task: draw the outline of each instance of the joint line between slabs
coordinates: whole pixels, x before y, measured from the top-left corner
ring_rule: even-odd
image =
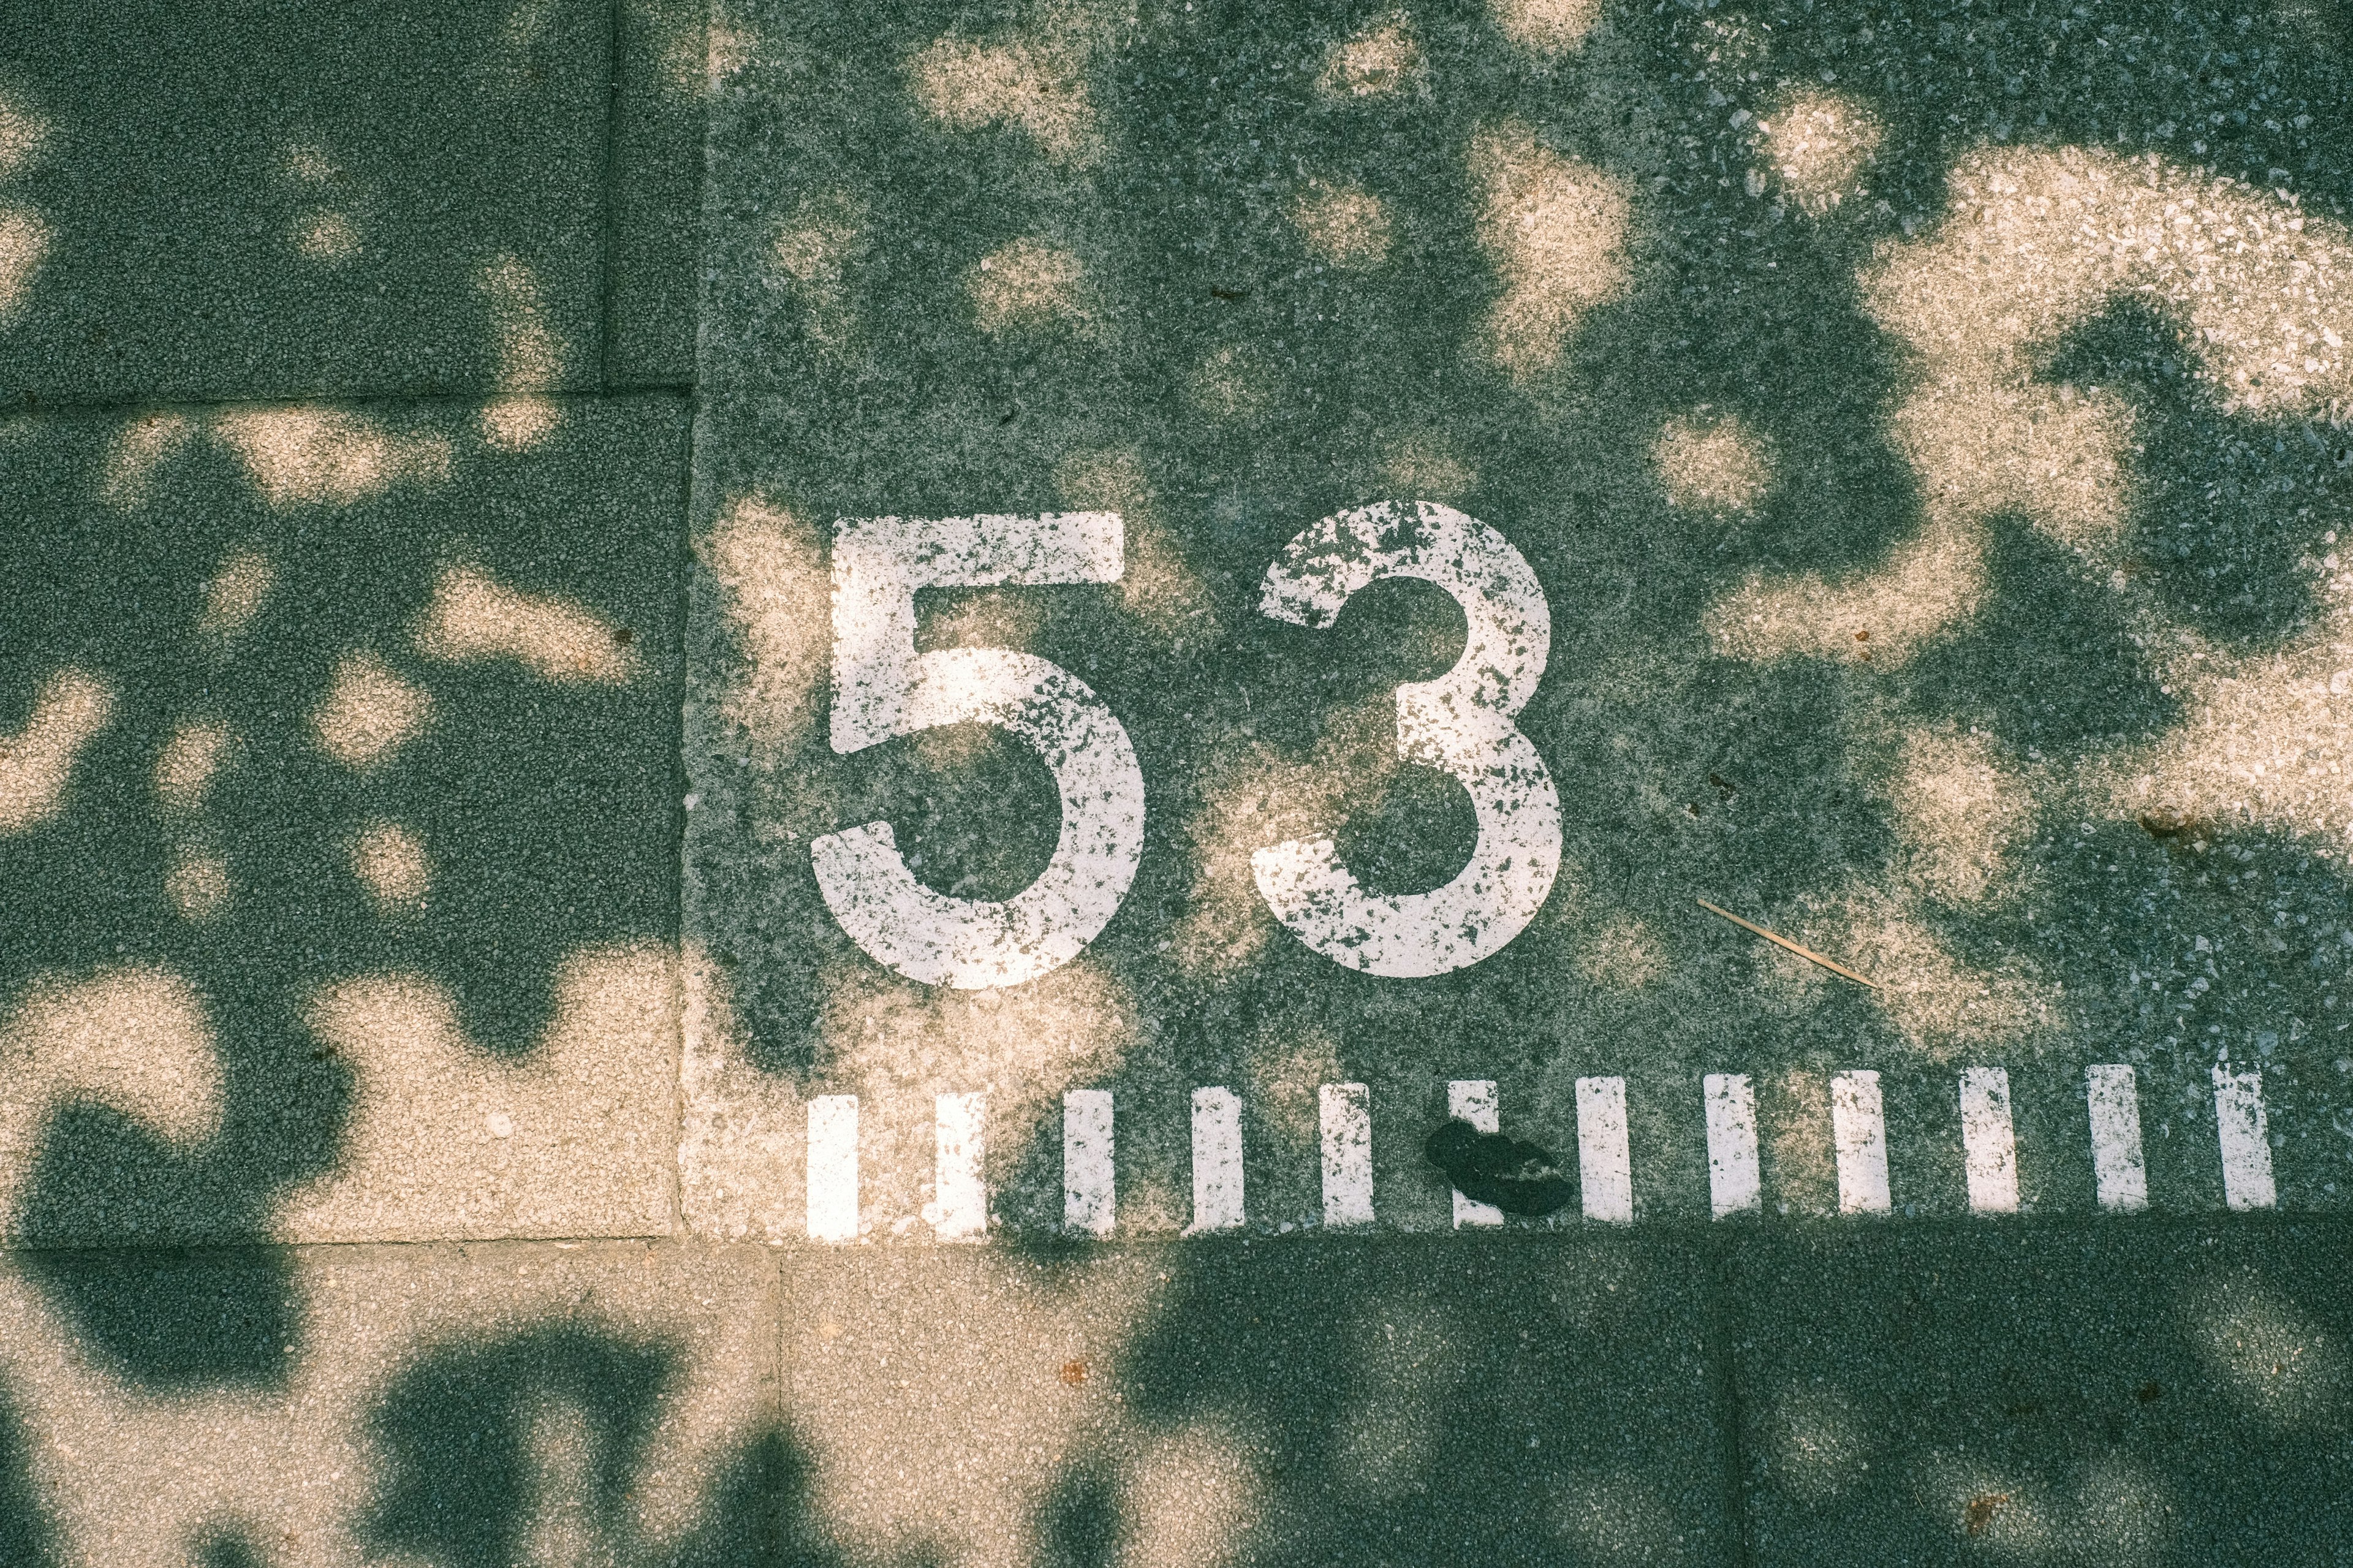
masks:
[[[687,679],[693,555],[693,500],[703,411],[700,398],[690,394],[685,401],[679,465],[676,547],[671,606],[678,654],[678,683],[670,734],[670,829],[674,847],[670,922],[678,952],[674,971],[679,1026],[673,1057],[670,1153],[663,1177],[663,1194],[674,1234],[690,1235],[684,1204],[684,1131],[688,1111],[685,1075],[686,926],[685,916],[687,811],[683,801],[690,789],[685,755]]]

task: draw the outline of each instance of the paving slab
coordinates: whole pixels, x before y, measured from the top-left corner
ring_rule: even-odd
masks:
[[[987,1225],[1051,1231],[1066,1222],[1064,1094],[1113,1094],[1117,1226],[1193,1225],[1192,1095],[1236,1096],[1247,1226],[1451,1226],[1452,1202],[1418,1151],[1459,1084],[1491,1085],[1503,1128],[1582,1164],[1588,1108],[1615,1105],[1586,1214],[1694,1220],[1712,1212],[1705,1079],[1749,1079],[1758,1203],[1775,1218],[1865,1204],[1915,1217],[1994,1207],[2099,1212],[2091,1068],[2125,1068],[2150,1207],[2339,1206],[2350,1196],[2353,618],[2347,492],[2353,257],[2342,48],[2311,16],[2144,6],[2013,18],[1922,5],[1872,13],[1575,6],[962,8],[731,0],[716,10],[688,710],[686,1213],[711,1236],[808,1236],[809,1116],[857,1097],[854,1231],[920,1240],[940,1230],[942,1096],[958,1096],[956,1158],[983,1171]],[[1370,1152],[1364,1193],[1330,1206],[1323,1091],[1363,1085]],[[1842,1190],[1834,1099],[1875,1072],[1880,1177]],[[1704,899],[1865,978],[1859,984],[1702,908]],[[1016,687],[1098,741],[1002,706]]]
[[[784,1355],[790,1426],[809,1455],[810,1520],[797,1542],[811,1562],[1070,1564],[1113,1560],[1233,1563],[1732,1563],[1704,1293],[1706,1275],[1690,1247],[1616,1237],[1578,1244],[1491,1237],[1471,1242],[1221,1243],[1188,1248],[863,1248],[786,1254]]]
[[[0,49],[0,403],[73,403],[588,386],[599,377],[599,272],[606,185],[610,28],[605,0],[427,0],[392,5],[343,0],[290,7],[241,0],[100,7],[39,2],[14,7]]]
[[[227,1563],[320,1564],[383,1560],[452,1564],[561,1560],[701,1566],[775,1561],[775,1500],[796,1462],[775,1410],[776,1280],[772,1253],[646,1244],[371,1247],[162,1255],[128,1252],[11,1256],[0,1285],[11,1329],[0,1351],[0,1538],[24,1565]]]
[[[2256,1224],[2126,1222],[2105,1226],[1992,1222],[1748,1236],[1731,1263],[1749,1541],[1756,1563],[1917,1564],[2008,1559],[2089,1563],[2341,1561],[2353,1544],[2342,1495],[2353,1454],[2353,1384],[2347,1381],[2346,1237],[2341,1224],[2306,1219]]]
[[[9,572],[0,633],[0,871],[13,911],[0,937],[0,1224],[16,1241],[80,1242],[667,1234],[675,1210],[677,721],[684,408],[674,397],[471,405],[290,405],[0,422],[0,521]]]

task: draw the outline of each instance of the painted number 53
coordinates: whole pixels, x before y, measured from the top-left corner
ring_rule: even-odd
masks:
[[[972,647],[917,653],[915,596],[918,589],[1117,582],[1124,572],[1123,525],[1116,513],[850,519],[838,523],[832,562],[832,749],[845,754],[935,726],[972,721],[999,726],[1034,748],[1050,770],[1061,805],[1060,836],[1045,871],[1005,901],[953,898],[921,884],[899,855],[890,825],[877,821],[814,839],[812,865],[827,904],[852,941],[878,962],[916,982],[969,989],[1022,984],[1077,957],[1116,913],[1137,871],[1144,844],[1145,784],[1127,731],[1101,698],[1069,670],[1027,653]],[[1345,966],[1390,977],[1431,977],[1474,963],[1509,943],[1539,910],[1557,873],[1562,840],[1557,793],[1543,760],[1514,721],[1545,672],[1550,632],[1547,601],[1523,555],[1491,527],[1443,505],[1383,502],[1329,517],[1293,538],[1265,573],[1261,612],[1296,626],[1328,628],[1353,595],[1384,577],[1417,577],[1445,590],[1462,609],[1469,629],[1461,657],[1440,678],[1396,689],[1399,758],[1448,772],[1472,796],[1479,835],[1466,867],[1443,887],[1414,894],[1373,894],[1344,868],[1330,839],[1269,845],[1250,858],[1260,896],[1299,941]]]

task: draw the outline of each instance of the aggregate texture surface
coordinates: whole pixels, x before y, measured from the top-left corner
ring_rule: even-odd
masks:
[[[10,998],[0,1091],[0,1185],[12,1237],[47,1244],[657,1234],[671,1214],[677,1047],[676,904],[677,477],[687,431],[681,400],[658,395],[534,404],[533,444],[512,451],[502,405],[275,405],[14,419],[0,426],[0,521],[8,541],[12,607],[0,638],[31,712],[11,748],[10,832],[0,842],[12,912],[0,939]]]
[[[2072,1562],[2332,1562],[2346,1553],[2353,1527],[2337,1495],[2353,1456],[2343,1396],[2345,1235],[2333,1227],[2285,1224],[2138,1227],[2122,1237],[2072,1226],[2022,1233],[1972,1227],[1881,1231],[1857,1246],[1794,1238],[1755,1249],[1736,1264],[1746,1478],[1757,1563],[1861,1563],[1964,1562],[1972,1552]]]
[[[1572,1142],[1579,1079],[1624,1077],[1637,1215],[1706,1214],[1705,1074],[1751,1077],[1768,1207],[1835,1209],[1830,1083],[1852,1068],[1882,1074],[1895,1207],[1966,1212],[1957,1075],[1999,1067],[2010,1079],[2022,1207],[2093,1210],[2084,1069],[2133,1067],[2158,1207],[2220,1205],[2212,1069],[2260,1073],[2279,1201],[2327,1208],[2349,1196],[2353,579],[2344,548],[2353,267],[2339,42],[2318,13],[1780,7],[1057,8],[948,13],[771,3],[717,13],[687,709],[687,1221],[719,1237],[800,1235],[807,1099],[858,1095],[865,1232],[923,1237],[936,1096],[984,1092],[993,1218],[1059,1226],[1062,1094],[1114,1094],[1124,1225],[1186,1225],[1188,1095],[1219,1085],[1240,1097],[1252,1221],[1315,1221],[1320,1085],[1368,1087],[1375,1213],[1404,1229],[1444,1226],[1448,1195],[1417,1153],[1455,1080],[1495,1082],[1506,1132]],[[1116,580],[923,588],[913,599],[922,659],[999,647],[1052,661],[1100,696],[1136,755],[1142,846],[1082,953],[1010,990],[929,984],[838,921],[817,876],[819,840],[881,821],[923,900],[1010,900],[1055,863],[1058,784],[1040,751],[1004,728],[944,720],[845,745],[838,519],[1115,511],[1125,552]],[[1375,580],[1316,630],[1263,607],[1286,542],[1337,512],[1382,502],[1460,509],[1525,560],[1551,630],[1502,717],[1531,741],[1561,805],[1515,867],[1535,911],[1499,951],[1438,973],[1376,973],[1278,919],[1255,855],[1321,839],[1371,896],[1411,899],[1476,866],[1493,830],[1456,775],[1402,753],[1398,689],[1468,661],[1470,601],[1424,573]],[[1729,926],[1704,897],[1873,978],[1861,986]]]
[[[27,404],[545,389],[596,385],[609,43],[606,5],[589,0],[502,6],[476,0],[279,6],[245,0],[100,7],[26,0],[11,5],[0,59],[0,396]]]
[[[2336,1563],[2353,1554],[2353,14],[2343,2],[1506,0],[1240,5],[1219,0],[385,0],[83,6],[0,3],[0,1562],[37,1566],[1290,1568],[1296,1563]],[[1505,1219],[1466,1203],[1420,1150],[1451,1114],[1540,1146],[1576,1191],[1558,1214]],[[1724,920],[1704,899],[1864,978],[1860,982]]]

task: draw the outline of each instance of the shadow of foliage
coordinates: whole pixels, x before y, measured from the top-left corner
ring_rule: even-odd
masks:
[[[291,7],[242,0],[140,0],[104,16],[67,1],[25,0],[0,42],[0,93],[45,133],[11,190],[51,233],[22,319],[0,340],[0,401],[47,402],[232,395],[280,397],[498,385],[501,330],[512,326],[518,300],[485,281],[504,262],[530,279],[528,310],[575,386],[594,364],[608,19],[603,5],[553,4],[521,12],[475,0],[417,0],[396,5],[320,0]]]
[[[1587,1561],[1726,1561],[1734,1536],[1716,1463],[1721,1438],[1705,1352],[1704,1273],[1683,1246],[1667,1241],[1461,1236],[1365,1242],[1324,1237],[1310,1245],[1194,1243],[1153,1322],[1115,1369],[1128,1407],[1151,1433],[1204,1428],[1232,1443],[1261,1489],[1243,1502],[1224,1488],[1202,1491],[1204,1508],[1157,1521],[1175,1531],[1243,1527],[1222,1549],[1233,1563],[1271,1565],[1309,1561],[1471,1564]],[[1082,1477],[1063,1497],[1074,1540],[1113,1540],[1099,1495]],[[1169,1483],[1207,1489],[1207,1475],[1180,1469]],[[1117,1511],[1139,1529],[1132,1488]]]
[[[1949,240],[1955,165],[2000,148],[2096,148],[2294,193],[2313,233],[2341,234],[2353,140],[2344,51],[2316,7],[1769,3],[1610,5],[1571,47],[1524,47],[1504,9],[1366,4],[1175,8],[1050,25],[1024,7],[723,5],[746,42],[714,99],[704,374],[727,390],[706,425],[711,504],[757,495],[819,545],[833,518],[1122,507],[1138,584],[972,595],[953,608],[956,639],[1025,649],[1082,673],[1129,729],[1147,788],[1144,864],[1087,961],[1154,1028],[1090,1080],[1162,1117],[1190,1085],[1277,1078],[1302,1039],[1334,1042],[1329,1069],[1392,1095],[1461,1069],[1558,1126],[1577,1072],[1619,1069],[1627,1041],[1661,1074],[1887,1051],[1920,1062],[1964,1049],[2041,1059],[2094,1049],[2142,951],[2181,936],[2158,861],[2073,832],[2103,780],[2199,717],[2148,630],[2196,631],[2242,659],[2282,649],[2315,624],[2342,433],[2226,409],[2177,324],[2127,300],[2035,353],[2042,379],[2123,396],[2132,411],[2121,565],[2007,515],[1952,523],[1906,433],[1926,366],[1857,281]],[[1258,612],[1260,574],[1293,532],[1345,506],[1400,495],[1445,500],[1491,522],[1522,550],[1551,599],[1552,662],[1519,722],[1551,767],[1565,806],[1564,876],[1541,919],[1473,969],[1400,984],[1339,970],[1271,927],[1248,882],[1249,847],[1329,832],[1361,880],[1400,890],[1436,884],[1463,861],[1467,812],[1454,783],[1383,754],[1390,689],[1443,662],[1454,614],[1413,589],[1369,594],[1323,633],[1274,625]],[[831,1091],[873,1064],[849,1038],[821,1038],[830,977],[850,972],[950,1033],[959,1003],[881,979],[828,915],[803,856],[773,849],[879,816],[934,887],[979,889],[1042,846],[1038,780],[914,742],[833,755],[815,701],[795,734],[699,751],[695,765],[738,810],[690,829],[703,921],[757,1065]],[[1796,575],[1908,599],[1905,549],[1953,525],[1972,552],[1916,643],[1736,652],[1716,622],[1750,577]],[[1774,955],[1692,912],[1700,889],[1916,973],[1918,1005],[1785,986]],[[2006,794],[1946,826],[2005,868],[1979,899],[1947,898],[1911,876],[1926,789],[1965,784],[1926,738],[1977,726],[1966,750]],[[1504,222],[1577,224],[1498,195],[1497,159],[1623,198],[1623,246],[1548,261],[1515,256]],[[921,73],[966,61],[978,106],[987,50],[1051,37],[1032,62],[1075,105],[1071,142],[1039,119],[926,100]],[[1820,99],[1870,139],[1832,200],[1788,176],[1766,124]],[[1739,431],[1761,477],[1736,502],[1678,500],[1657,452],[1677,426]],[[1551,264],[1611,274],[1530,360],[1494,352],[1511,291]],[[1015,1223],[1055,1225],[1052,1136],[1042,1128],[1004,1164]],[[2346,879],[2316,837],[2290,921],[2341,923]],[[1387,38],[1392,78],[1361,92],[1335,88],[1344,53]],[[1060,281],[997,315],[1023,285],[993,271],[1050,251]],[[1307,214],[1337,193],[1365,226],[1349,256]],[[722,685],[759,656],[723,616],[711,638]],[[2308,1024],[2327,997],[2275,966],[2262,980]],[[2004,991],[1989,1023],[1954,998],[1978,984]],[[1176,1138],[1149,1179],[1182,1190]]]
[[[718,1468],[689,1528],[680,1539],[659,1546],[646,1540],[636,1520],[647,1447],[675,1391],[676,1360],[667,1349],[574,1324],[544,1323],[482,1342],[446,1344],[424,1352],[388,1385],[370,1416],[370,1434],[384,1460],[385,1480],[359,1531],[367,1547],[442,1568],[516,1568],[546,1545],[533,1535],[552,1518],[565,1521],[572,1550],[591,1550],[623,1568],[721,1568],[772,1563],[801,1568],[831,1568],[842,1559],[810,1503],[807,1461],[787,1432],[763,1428],[743,1440]]]
[[[371,1435],[384,1455],[387,1480],[361,1529],[362,1537],[377,1549],[409,1552],[452,1568],[502,1568],[522,1560],[525,1531],[535,1508],[575,1511],[609,1535],[625,1517],[626,1496],[674,1373],[671,1355],[658,1347],[628,1343],[591,1330],[552,1323],[496,1342],[429,1352],[389,1385],[371,1423]],[[562,1492],[548,1496],[543,1455],[533,1455],[534,1425],[560,1410],[578,1413],[587,1452],[563,1456],[572,1467],[554,1480]]]
[[[2327,552],[2323,534],[2353,520],[2353,496],[2339,478],[2338,450],[2327,426],[2305,418],[2262,419],[2221,411],[2209,384],[2191,377],[2197,353],[2182,328],[2135,300],[2114,303],[2052,352],[2043,374],[2049,380],[2100,386],[2128,399],[2135,413],[2135,462],[2130,482],[2133,572],[2156,583],[2178,622],[2234,650],[2271,647],[2308,628],[2321,609],[2323,582],[2310,557]]]
[[[85,1354],[135,1384],[161,1391],[197,1389],[216,1385],[283,1389],[296,1360],[299,1328],[289,1259],[276,1248],[192,1252],[132,1250],[36,1251],[20,1254],[20,1265],[74,1325]]]
[[[0,840],[0,873],[17,911],[0,938],[0,994],[12,1012],[36,985],[75,987],[124,973],[169,975],[194,996],[210,1037],[187,1045],[217,1063],[218,1130],[203,1137],[157,1129],[94,1081],[46,1103],[10,1222],[28,1240],[259,1239],[286,1189],[332,1174],[343,1158],[359,1070],[315,1029],[313,1009],[332,986],[376,975],[418,976],[447,996],[469,1046],[493,1059],[532,1062],[554,1017],[559,971],[585,948],[676,938],[678,470],[685,437],[680,403],[659,397],[561,405],[538,447],[512,455],[480,439],[465,407],[251,414],[227,434],[199,416],[161,418],[178,437],[131,500],[121,493],[122,453],[154,426],[112,420],[42,420],[37,440],[0,443],[0,523],[7,534],[15,609],[0,625],[0,727],[14,729],[59,668],[84,669],[116,692],[110,721],[76,757],[56,815]],[[516,657],[431,658],[418,634],[446,574],[456,570],[575,609],[610,628],[630,673],[617,683],[552,679]],[[321,720],[353,659],[369,660],[426,706],[412,736],[357,767],[332,753]],[[360,835],[389,822],[421,845],[431,882],[416,901],[372,897],[357,870]],[[228,738],[198,804],[175,804],[158,777],[176,737],[207,725]],[[262,561],[267,592],[233,636],[206,629],[215,579],[242,561]],[[191,853],[217,858],[218,906],[189,908],[173,880]],[[100,1313],[84,1326],[100,1338],[136,1328]],[[430,472],[402,474],[401,453],[426,453]],[[431,1093],[427,1084],[384,1084],[385,1093]],[[280,1342],[269,1330],[253,1353],[266,1362]],[[322,490],[272,495],[274,480]]]
[[[1039,1548],[1036,1560],[1039,1568],[1110,1568],[1121,1561],[1121,1525],[1125,1510],[1116,1479],[1103,1469],[1074,1466],[1060,1479],[1040,1511],[1038,1532]]]
[[[201,1543],[194,1560],[198,1568],[264,1568],[269,1559],[242,1534],[223,1532],[214,1534]]]
[[[1833,1565],[1958,1559],[2055,1541],[2072,1556],[2152,1563],[2333,1560],[2353,1548],[2353,1517],[2341,1507],[2345,1447],[2353,1432],[2342,1348],[2348,1328],[2342,1227],[2282,1219],[2277,1223],[2106,1225],[2096,1240],[2079,1227],[1929,1227],[1752,1236],[1733,1262],[1749,1496],[1757,1538],[1785,1558]]]
[[[811,1500],[807,1459],[786,1432],[769,1430],[752,1438],[725,1469],[703,1506],[698,1524],[671,1561],[679,1568],[731,1568],[734,1564],[774,1560],[788,1568],[836,1568],[844,1561]]]
[[[37,1487],[26,1451],[27,1437],[6,1387],[0,1385],[0,1560],[19,1568],[49,1568],[62,1562],[55,1525]]]
[[[1916,658],[1907,681],[1909,700],[1920,710],[1981,726],[2022,754],[2079,756],[2103,746],[2147,740],[2182,719],[2182,705],[2166,693],[2128,626],[2119,595],[2076,555],[2013,516],[1990,521],[1987,604],[1970,623],[1938,641]]]

